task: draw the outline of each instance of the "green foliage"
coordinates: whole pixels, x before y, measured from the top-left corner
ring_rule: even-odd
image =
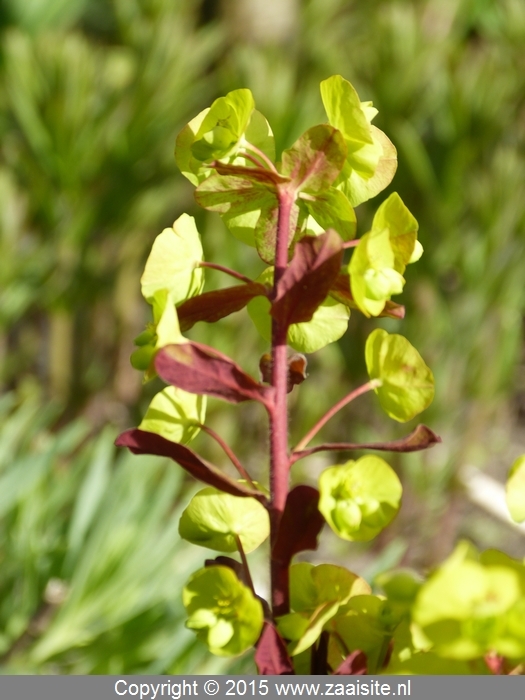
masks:
[[[200,426],[205,420],[207,398],[186,392],[173,386],[168,386],[156,395],[152,400],[138,429],[155,433],[165,438],[182,444],[186,444],[194,439],[200,430]]]
[[[323,471],[319,479],[319,488],[320,494],[319,509],[334,532],[344,539],[352,541],[367,541],[378,535],[392,520],[399,509],[402,491],[401,484],[396,474],[384,460],[375,456],[365,456],[356,461],[350,461],[343,465],[335,466]]]
[[[408,421],[428,407],[434,397],[434,382],[432,373],[423,360],[418,352],[404,337],[397,334],[389,334],[381,329],[377,329],[370,334],[366,344],[366,363],[370,379],[378,381],[378,386],[374,389],[384,410],[393,419],[402,422]]]
[[[243,552],[248,553],[254,550],[266,540],[270,532],[268,513],[261,503],[252,498],[240,498],[209,487],[198,492],[184,511],[180,519],[179,533],[182,538],[198,545],[223,552],[237,552],[241,544]]]
[[[188,614],[187,626],[197,632],[197,636],[207,644],[211,652],[220,656],[239,655],[255,644],[260,634],[263,623],[263,612],[261,603],[246,586],[241,583],[231,569],[223,566],[213,566],[198,571],[191,576],[183,591],[183,601]]]

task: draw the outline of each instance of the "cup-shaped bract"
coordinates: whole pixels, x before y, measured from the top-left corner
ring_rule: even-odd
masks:
[[[334,532],[342,538],[351,541],[367,541],[372,539],[391,522],[399,509],[402,492],[402,486],[395,472],[383,459],[373,455],[367,455],[356,461],[350,461],[343,465],[331,467],[322,472],[319,479],[319,509]]]
[[[173,386],[169,386],[154,396],[139,427],[140,430],[154,433],[174,442],[186,444],[193,440],[200,430],[200,425],[204,423],[206,410],[207,397],[189,393]]]
[[[321,96],[330,124],[342,132],[347,148],[347,157],[341,173],[335,184],[344,192],[353,207],[379,194],[391,181],[397,168],[397,158],[396,149],[384,133],[370,123],[377,112],[370,102],[361,102],[353,86],[339,75],[334,75],[321,83]]]
[[[200,570],[193,574],[183,590],[183,602],[188,615],[186,626],[196,632],[198,638],[205,643],[213,654],[221,656],[233,656],[241,654],[255,644],[260,635],[264,620],[262,605],[249,588],[240,581],[232,569],[222,566],[212,566]]]
[[[371,380],[377,381],[379,385],[374,390],[378,396],[381,406],[390,417],[400,422],[405,422],[410,420],[429,406],[434,396],[434,379],[431,370],[425,363],[418,351],[401,335],[388,333],[382,329],[377,329],[369,335],[366,343],[365,356],[368,373]]]
[[[510,514],[514,521],[520,523],[525,521],[525,454],[516,459],[509,471],[506,486],[506,501]]]
[[[154,297],[157,292],[164,289],[168,291],[174,304],[178,304],[201,292],[204,284],[204,278],[203,269],[198,266],[203,259],[203,251],[200,236],[196,226],[194,218],[186,214],[182,214],[174,223],[172,227],[164,229],[155,239],[141,279],[141,291],[147,302],[152,303]]]
[[[255,110],[255,104],[252,93],[247,89],[237,89],[215,100],[211,107],[204,110],[187,124],[177,137],[175,152],[175,159],[183,175],[195,185],[199,184],[209,176],[212,170],[208,164],[215,160],[231,163],[246,163],[242,156],[245,147],[248,151],[251,144],[272,160],[275,156],[274,138],[268,123],[261,113]]]
[[[238,551],[238,540],[246,554],[252,551],[268,538],[270,529],[268,513],[262,504],[253,498],[246,498],[230,495],[208,486],[196,494],[182,514],[179,524],[179,533],[181,537],[195,544],[222,552],[231,552]]]

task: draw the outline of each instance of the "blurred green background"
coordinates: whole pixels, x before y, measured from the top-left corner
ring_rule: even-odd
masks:
[[[118,430],[135,425],[157,385],[141,386],[141,376],[128,365],[133,341],[149,314],[140,296],[139,277],[153,238],[185,210],[197,217],[207,258],[256,274],[263,268],[255,253],[233,242],[218,219],[196,208],[191,187],[177,171],[173,158],[174,138],[185,123],[221,93],[248,86],[273,127],[280,150],[323,117],[318,81],[339,72],[380,110],[376,121],[398,148],[399,168],[391,188],[357,210],[359,233],[365,232],[374,210],[390,191],[397,190],[419,221],[425,256],[407,272],[405,321],[380,321],[384,327],[407,335],[436,373],[436,399],[422,419],[443,437],[443,444],[426,454],[390,460],[403,476],[405,497],[401,515],[372,546],[338,544],[327,533],[312,560],[339,561],[369,578],[398,562],[424,571],[448,554],[458,537],[467,536],[480,547],[499,546],[523,557],[523,536],[471,504],[465,495],[460,468],[473,464],[503,482],[507,467],[525,448],[525,358],[523,340],[525,279],[525,2],[512,0],[203,0],[3,0],[0,12],[0,520],[0,654],[3,673],[104,673],[251,672],[250,656],[233,662],[210,657],[184,628],[179,589],[189,574],[201,565],[207,553],[179,542],[177,519],[194,486],[174,464],[115,451],[112,444]],[[309,358],[310,378],[291,396],[292,438],[298,439],[320,414],[364,377],[363,345],[374,324],[354,314],[344,340]],[[266,421],[257,406],[240,409],[210,401],[209,424],[228,439],[255,475],[265,474]],[[243,311],[213,326],[197,325],[191,336],[223,349],[254,374],[264,347]],[[393,425],[368,395],[326,426],[327,439],[397,438],[414,427]],[[313,480],[329,458],[315,457],[297,466],[297,477]],[[195,447],[222,466],[224,457],[201,435]],[[210,273],[209,288],[228,282]],[[265,588],[265,570],[259,565],[259,586]]]

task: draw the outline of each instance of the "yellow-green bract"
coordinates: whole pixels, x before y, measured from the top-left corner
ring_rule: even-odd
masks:
[[[203,252],[200,237],[193,217],[183,214],[176,220],[171,228],[166,228],[155,239],[141,279],[141,291],[147,302],[152,303],[155,294],[162,289],[167,290],[174,304],[178,304],[201,292],[204,284],[203,269],[198,267],[203,258]]]
[[[253,498],[247,498],[230,495],[208,486],[196,494],[181,516],[179,527],[179,533],[181,537],[195,544],[224,552],[238,551],[237,537],[240,541],[243,549],[247,553],[255,549],[268,537],[270,528],[268,514],[263,505]]]
[[[206,410],[207,397],[189,393],[173,386],[168,386],[153,398],[138,429],[158,434],[171,441],[186,444],[192,440],[198,433],[200,429],[199,425],[204,423]]]
[[[500,552],[488,551],[479,556],[471,546],[461,542],[449,559],[421,586],[412,611],[413,620],[421,630],[429,648],[438,655],[454,659],[474,659],[493,651],[509,658],[521,658],[525,653],[525,566]]]
[[[426,365],[418,351],[401,335],[388,333],[382,329],[377,329],[369,335],[366,344],[365,355],[367,368],[370,379],[381,383],[374,389],[385,412],[392,418],[400,422],[405,422],[410,420],[429,406],[434,396],[434,379],[430,368]]]
[[[382,459],[372,454],[339,466],[334,466],[324,471],[319,478],[319,509],[334,532],[342,538],[351,541],[367,541],[374,537],[392,521],[399,508],[402,492],[401,483],[392,468]]]
[[[264,620],[262,606],[249,588],[239,581],[233,570],[223,566],[212,566],[198,571],[190,578],[183,591],[183,602],[188,614],[187,627],[196,631],[197,637],[206,643],[212,653],[221,656],[234,656],[242,653],[255,644],[260,634]]]

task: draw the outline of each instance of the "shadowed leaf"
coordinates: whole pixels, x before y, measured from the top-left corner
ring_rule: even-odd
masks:
[[[274,626],[270,622],[265,622],[261,636],[256,646],[255,659],[258,671],[260,675],[294,675],[293,665],[287,651],[284,641]]]
[[[306,485],[297,485],[288,495],[278,534],[272,553],[272,558],[288,565],[294,555],[304,550],[316,550],[318,546],[317,538],[324,524],[324,519],[318,509],[319,493],[316,488]]]
[[[271,315],[287,326],[297,323],[307,322],[311,320],[316,310],[326,297],[339,272],[343,254],[342,242],[338,234],[332,229],[317,237],[307,236],[300,240],[296,245],[292,260],[278,284],[276,297],[271,308]]]
[[[265,387],[257,382],[230,359],[218,354],[212,349],[192,343],[177,345],[168,345],[156,354],[155,365],[158,374],[164,381],[191,393],[204,394],[223,399],[232,403],[237,403],[249,400],[255,400],[268,405],[273,390],[269,387]]]
[[[150,454],[169,458],[175,461],[183,468],[193,476],[204,483],[219,489],[231,495],[245,497],[252,497],[263,503],[267,500],[262,493],[232,479],[204,460],[187,447],[170,441],[156,434],[136,429],[131,429],[121,434],[115,442],[116,446],[126,447],[135,454]]]
[[[187,300],[177,308],[181,331],[187,331],[197,322],[202,321],[213,323],[245,307],[250,300],[256,296],[266,295],[266,286],[255,282],[250,284],[246,284],[205,293]]]

